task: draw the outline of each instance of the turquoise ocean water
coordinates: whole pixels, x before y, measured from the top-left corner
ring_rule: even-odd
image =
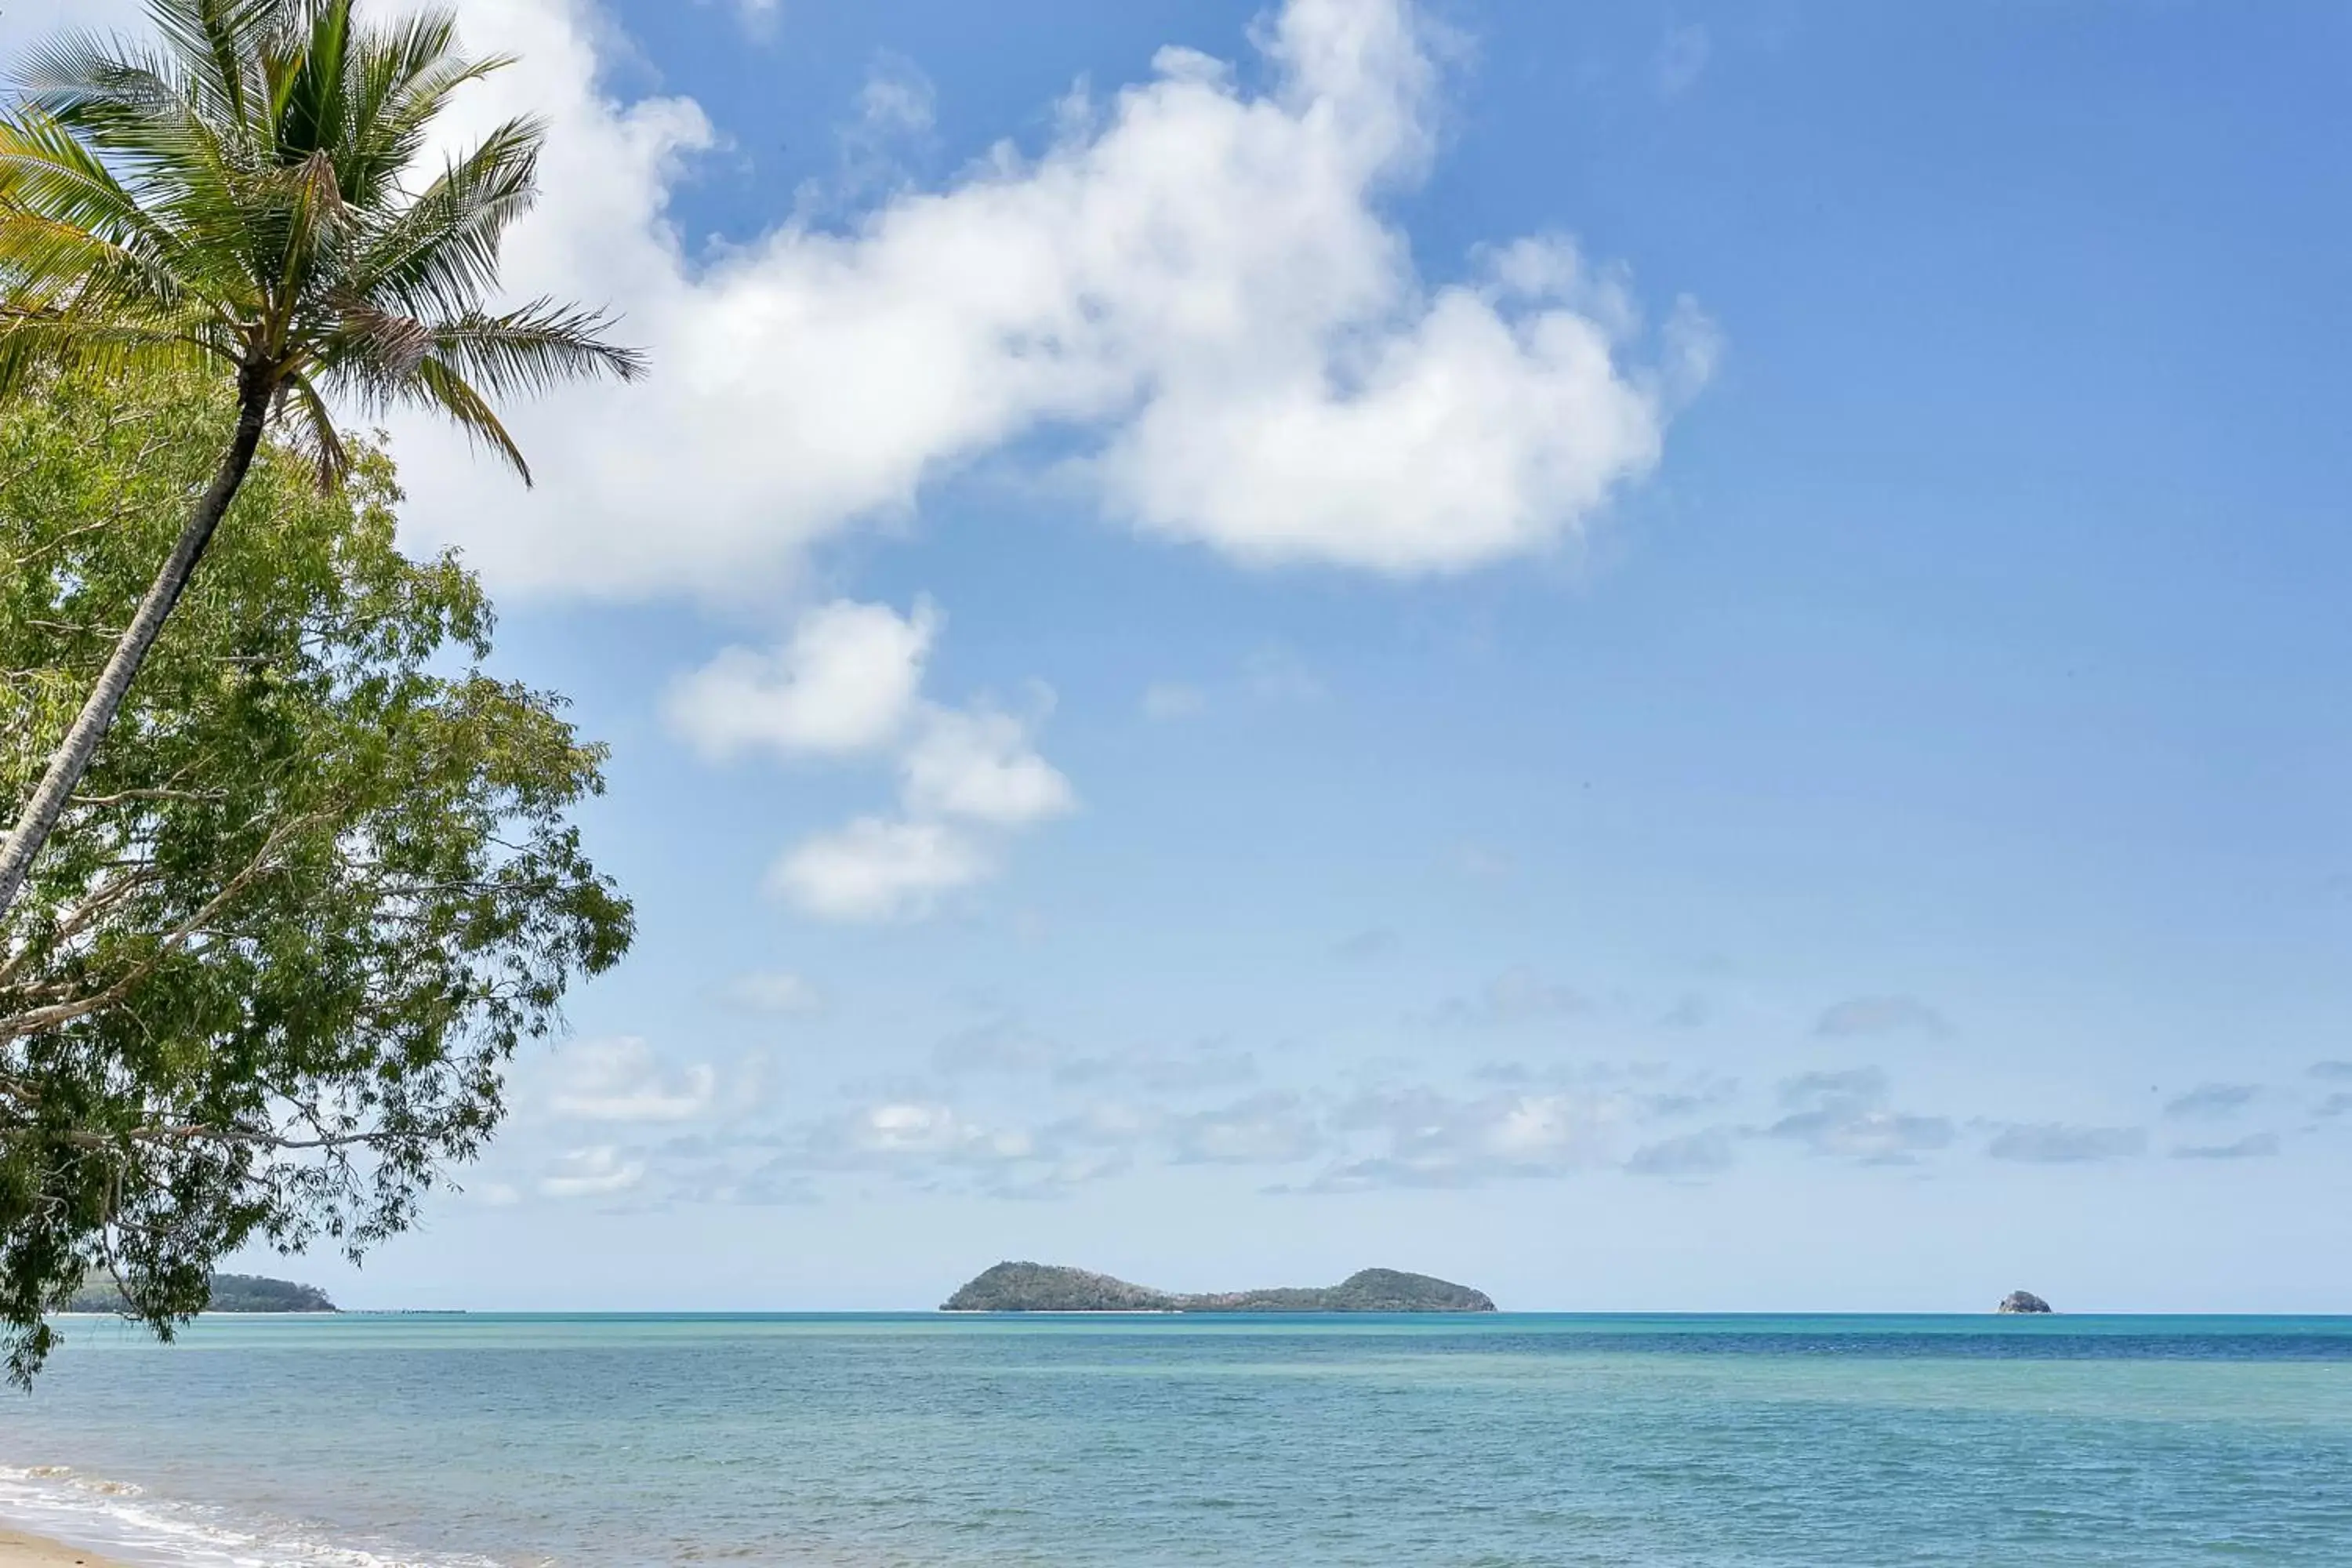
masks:
[[[0,1520],[154,1564],[638,1565],[642,1564],[1281,1565],[2352,1564],[2352,1319],[1674,1317],[949,1319],[910,1316],[213,1319],[165,1349],[115,1323],[81,1320],[36,1394],[0,1397]]]

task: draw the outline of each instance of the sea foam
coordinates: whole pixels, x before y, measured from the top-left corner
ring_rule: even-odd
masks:
[[[239,1519],[216,1507],[155,1496],[150,1489],[130,1482],[82,1474],[62,1465],[0,1466],[0,1521],[108,1556],[135,1568],[506,1568],[492,1559],[475,1555],[428,1555],[362,1548],[330,1541],[324,1531],[299,1521],[263,1518]]]

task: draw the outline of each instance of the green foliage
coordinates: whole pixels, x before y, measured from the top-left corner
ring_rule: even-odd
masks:
[[[484,308],[507,227],[532,205],[541,135],[536,121],[510,120],[430,176],[416,167],[450,95],[506,62],[458,53],[453,16],[433,11],[371,25],[353,18],[350,0],[148,0],[154,42],[72,35],[28,52],[16,110],[0,119],[0,396],[47,371],[160,366],[230,371],[243,397],[290,417],[330,479],[350,464],[328,405],[338,395],[371,410],[403,402],[436,409],[529,474],[491,400],[586,374],[636,375],[640,357],[603,341],[601,315],[542,299],[503,312]]]
[[[407,1226],[444,1165],[473,1156],[501,1115],[501,1069],[519,1042],[551,1029],[568,984],[614,963],[631,939],[631,910],[584,857],[569,813],[601,786],[602,749],[577,738],[553,697],[485,676],[493,616],[478,582],[451,556],[414,563],[394,549],[395,476],[382,453],[354,443],[348,486],[322,493],[300,452],[266,446],[209,561],[168,626],[17,907],[0,922],[0,1334],[17,1380],[29,1379],[52,1343],[43,1319],[97,1266],[122,1279],[133,1312],[163,1333],[205,1305],[212,1261],[253,1238],[290,1250],[326,1237],[352,1255]],[[0,409],[0,799],[22,798],[214,463],[229,397],[197,377],[51,382]]]

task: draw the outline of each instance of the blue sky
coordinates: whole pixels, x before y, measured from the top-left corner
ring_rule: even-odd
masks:
[[[475,109],[550,115],[548,203],[516,240],[515,282],[614,304],[656,356],[648,387],[568,395],[518,422],[547,483],[528,496],[435,431],[400,427],[413,542],[465,548],[500,597],[504,668],[563,691],[614,753],[591,844],[639,901],[638,951],[571,1005],[575,1040],[518,1066],[515,1121],[488,1160],[362,1273],[302,1263],[353,1304],[649,1308],[925,1306],[1000,1256],[1076,1262],[1179,1289],[1325,1280],[1375,1261],[1472,1280],[1511,1308],[1976,1309],[2021,1285],[2081,1309],[2341,1310],[2351,1295],[2352,780],[2346,362],[2350,16],[2331,5],[1539,5],[1494,0],[855,5],[467,1],[468,31],[526,57]]]

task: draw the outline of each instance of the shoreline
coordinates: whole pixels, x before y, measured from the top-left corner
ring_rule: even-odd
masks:
[[[123,1568],[115,1560],[43,1536],[0,1525],[0,1568]]]

